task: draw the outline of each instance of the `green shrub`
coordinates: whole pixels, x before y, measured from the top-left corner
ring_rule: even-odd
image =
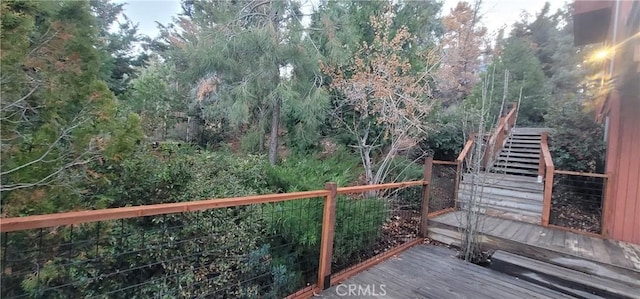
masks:
[[[326,182],[334,182],[341,186],[348,184],[356,180],[361,172],[358,158],[343,149],[339,149],[333,154],[325,159],[321,159],[316,156],[309,156],[295,155],[285,160],[279,165],[269,167],[267,180],[271,189],[277,192],[288,192],[303,191],[323,189]]]
[[[603,134],[604,132],[602,125],[595,122],[594,114],[585,110],[581,102],[577,100],[567,100],[562,102],[556,103],[555,107],[548,112],[550,113],[544,117],[547,119],[547,126],[555,130],[550,135],[549,145],[555,168],[564,170],[588,172],[604,172],[605,143]]]
[[[393,159],[390,165],[386,182],[397,182],[406,181],[423,180],[424,176],[424,165],[416,163],[402,156],[398,156]],[[392,193],[398,205],[403,209],[408,209],[419,210],[420,208],[422,196],[422,189],[418,187],[412,187],[408,188],[394,189]]]
[[[239,156],[226,152],[212,152],[204,151],[188,146],[163,146],[158,151],[152,152],[141,150],[130,158],[118,164],[103,165],[98,170],[100,174],[85,196],[89,208],[119,207],[130,205],[138,205],[199,200],[206,198],[218,198],[270,193],[266,174],[268,164],[263,157],[252,155]]]
[[[361,254],[371,252],[374,245],[381,235],[382,230],[382,226],[388,219],[388,204],[386,199],[374,198],[361,199],[355,200],[347,198],[338,198],[336,208],[336,220],[333,259],[334,264],[339,265],[356,264],[352,261],[359,259]]]
[[[273,253],[281,257],[292,256],[297,257],[296,264],[288,264],[287,268],[303,271],[307,269],[317,269],[320,249],[323,214],[323,202],[321,198],[287,201],[269,206],[264,215],[267,216],[263,219],[267,224],[271,235],[277,238],[271,244],[281,249]],[[358,257],[362,253],[371,251],[373,246],[380,236],[382,226],[387,219],[388,204],[385,199],[372,198],[366,199],[352,199],[344,197],[338,197],[336,205],[336,215],[333,254],[333,264],[344,265]]]
[[[35,259],[37,255],[48,260],[37,274],[25,274],[20,281],[21,289],[32,298],[68,298],[100,296],[115,296],[119,298],[145,298],[154,297],[171,298],[209,296],[220,298],[254,298],[259,290],[263,298],[280,298],[303,286],[294,280],[300,275],[291,270],[281,261],[272,258],[273,250],[267,242],[265,227],[252,208],[230,208],[190,213],[117,221],[95,223],[78,226],[72,231],[68,228],[60,229],[56,235],[49,234],[45,236],[49,248],[68,248],[64,245],[74,241],[73,251],[60,255],[50,252],[25,252],[23,259]],[[18,295],[16,288],[3,290],[3,296]],[[86,242],[99,235],[101,243]],[[22,236],[34,240],[36,236]],[[67,285],[62,288],[54,288],[61,285]]]
[[[23,274],[4,278],[3,296],[19,293],[32,297],[62,298],[92,296],[120,290],[112,295],[119,297],[196,297],[213,290],[229,287],[214,296],[224,298],[256,298],[279,298],[300,288],[313,279],[318,263],[323,206],[321,198],[271,204],[110,221],[54,229],[55,233],[44,233],[47,252],[23,252],[13,258],[26,261],[26,269],[15,266],[13,271],[24,270]],[[326,159],[296,156],[277,166],[269,166],[264,157],[252,155],[235,155],[225,151],[211,152],[177,144],[164,144],[152,151],[140,149],[128,159],[119,163],[105,163],[94,168],[94,183],[83,195],[87,208],[117,207],[280,192],[321,189],[329,180],[345,186],[360,175],[357,158],[342,149]],[[358,200],[339,198],[337,202],[334,262],[345,263],[371,249],[387,216],[386,200],[377,199]],[[42,235],[36,232],[13,233],[9,242],[17,248],[36,248]],[[40,275],[34,276],[31,267],[39,259]],[[72,252],[66,253],[70,242],[75,242]],[[65,284],[65,288],[46,288]],[[100,238],[99,244],[89,241]]]
[[[457,108],[453,107],[436,113],[432,117],[431,123],[435,124],[436,129],[434,132],[430,132],[424,140],[420,142],[419,146],[422,152],[426,152],[436,160],[452,161],[456,159],[465,143],[463,131],[463,113],[462,108]]]

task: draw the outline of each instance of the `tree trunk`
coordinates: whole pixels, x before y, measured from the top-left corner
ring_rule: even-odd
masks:
[[[362,149],[363,157],[363,162],[365,170],[366,181],[366,185],[370,185],[375,184],[374,180],[373,169],[373,161],[372,163],[370,152],[371,154],[371,148],[369,147],[365,147]],[[378,192],[376,190],[373,190],[366,192],[367,197],[371,198],[376,197],[376,196]]]
[[[265,124],[265,118],[266,118],[265,114],[265,109],[259,108],[259,115],[257,127],[259,140],[259,145],[258,143],[259,148],[259,152],[263,152],[264,150],[265,143],[264,139],[265,129],[264,130]]]
[[[278,149],[278,132],[280,120],[280,111],[282,102],[280,98],[277,98],[273,104],[272,113],[271,130],[270,134],[269,149],[269,154],[268,156],[270,164],[275,165],[277,161],[278,155],[277,151]]]
[[[363,159],[364,163],[365,173],[366,184],[369,185],[373,184],[373,167],[370,155],[370,151],[368,149],[364,149],[363,152]]]

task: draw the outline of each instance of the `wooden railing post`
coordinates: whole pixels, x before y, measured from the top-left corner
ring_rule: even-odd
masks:
[[[337,184],[332,182],[325,183],[325,189],[330,193],[325,197],[323,215],[322,230],[318,278],[317,287],[321,289],[328,289],[331,285],[330,277],[331,275],[331,266],[333,246],[334,239],[335,225],[336,200],[337,194]]]
[[[542,225],[546,227],[549,223],[551,205],[552,197],[552,192],[554,176],[554,165],[547,165],[546,169],[545,178],[544,189],[542,221]]]
[[[459,198],[458,199],[459,194],[459,189],[461,178],[462,180],[463,172],[462,174],[463,168],[463,161],[456,161],[456,178],[454,188],[454,209],[456,209],[457,211],[458,205],[457,205]]]
[[[551,155],[549,151],[548,142],[548,136],[547,132],[543,132],[541,136],[541,144],[540,151],[542,156],[544,167],[539,166],[539,173],[542,172],[542,177],[539,177],[540,182],[544,177],[543,196],[543,207],[541,223],[545,227],[549,225],[550,212],[552,199],[552,193],[554,178],[554,171],[555,169]]]
[[[539,161],[538,173],[538,177],[537,179],[538,183],[542,183],[543,181],[544,174],[546,165],[545,164],[544,156],[543,149],[542,151],[543,146],[547,144],[547,132],[542,132],[540,145],[541,147]]]
[[[420,229],[420,237],[426,238],[428,234],[428,224],[429,202],[429,197],[430,185],[432,174],[432,169],[433,161],[432,157],[427,157],[424,164],[424,174],[422,192],[421,212]]]
[[[601,224],[601,229],[600,234],[605,237],[609,235],[608,227],[609,219],[609,205],[608,196],[610,177],[608,172],[603,179],[603,183],[604,183],[603,187],[602,196],[602,201]]]

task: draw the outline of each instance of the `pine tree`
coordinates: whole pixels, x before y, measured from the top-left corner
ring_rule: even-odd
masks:
[[[503,46],[502,55],[494,59],[484,76],[494,89],[492,94],[493,98],[489,100],[492,106],[491,115],[498,115],[500,110],[501,98],[505,91],[507,96],[506,102],[517,102],[522,89],[522,97],[517,121],[519,125],[540,125],[544,120],[544,115],[547,111],[550,99],[550,87],[542,69],[542,65],[536,56],[528,41],[517,37],[510,37],[505,40]],[[508,80],[506,89],[503,80],[505,72],[508,72]],[[477,85],[473,98],[476,99],[480,98]]]
[[[124,9],[124,3],[115,4],[109,0],[90,0],[90,10],[95,17],[95,22],[97,26],[97,40],[96,47],[100,53],[101,67],[101,79],[107,83],[111,91],[118,95],[120,95],[126,92],[131,82],[137,75],[136,67],[144,66],[145,62],[148,58],[145,53],[136,53],[134,49],[135,45],[143,39],[138,33],[137,26],[123,13]],[[113,32],[113,26],[117,26],[117,31]]]
[[[103,81],[99,80],[100,62],[96,46],[95,18],[90,14],[88,1],[71,1],[58,3],[37,1],[29,2],[2,1],[2,108],[0,116],[2,138],[1,151],[2,156],[1,175],[2,207],[8,213],[50,212],[57,209],[67,209],[77,206],[81,185],[88,170],[95,161],[121,159],[133,149],[134,144],[139,137],[136,117],[132,116],[123,121],[116,117],[116,104],[114,96]],[[7,210],[7,202],[11,203],[11,211]]]
[[[271,163],[276,163],[282,127],[280,122],[285,116],[293,118],[288,124],[302,136],[310,128],[316,127],[324,115],[326,96],[317,89],[321,82],[317,65],[317,50],[306,40],[301,23],[302,16],[299,9],[299,3],[292,1],[191,1],[185,4],[185,16],[177,21],[182,33],[173,32],[167,35],[168,48],[180,49],[169,53],[178,70],[184,69],[184,84],[191,88],[190,97],[194,113],[210,124],[216,126],[226,123],[237,132],[244,133],[243,141],[247,148],[252,148],[259,152],[265,150],[264,137],[269,130],[268,155]]]

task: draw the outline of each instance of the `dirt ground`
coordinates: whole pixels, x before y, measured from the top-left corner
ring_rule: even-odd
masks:
[[[550,219],[550,223],[556,225],[569,228],[581,230],[594,233],[600,233],[601,229],[601,212],[591,209],[586,209],[581,206],[579,201],[574,200],[570,197],[552,200]]]
[[[456,169],[456,165],[433,165],[430,192],[429,211],[433,212],[449,208],[454,207],[455,203],[455,191]]]

